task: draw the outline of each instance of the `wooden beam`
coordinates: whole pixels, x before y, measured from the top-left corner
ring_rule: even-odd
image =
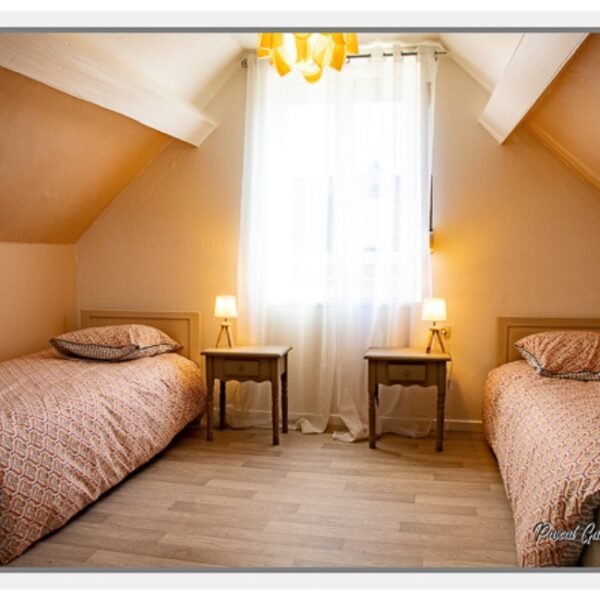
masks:
[[[524,117],[581,44],[588,34],[584,33],[526,33],[523,37],[494,90],[478,122],[500,143],[503,143]]]
[[[4,34],[0,36],[0,65],[66,93],[128,117],[145,125],[198,147],[217,126],[211,118],[200,110],[167,92],[92,44],[79,39],[75,42],[66,35],[45,33],[20,34]]]

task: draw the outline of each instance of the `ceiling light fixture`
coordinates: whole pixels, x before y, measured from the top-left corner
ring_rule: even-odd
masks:
[[[257,53],[258,58],[268,58],[280,76],[285,76],[295,67],[300,71],[307,82],[314,83],[320,79],[324,69],[328,66],[340,72],[349,54],[358,54],[359,50],[357,37],[357,33],[261,33],[258,40]]]

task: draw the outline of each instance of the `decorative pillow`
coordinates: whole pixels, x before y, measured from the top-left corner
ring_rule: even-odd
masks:
[[[600,333],[589,331],[550,331],[530,335],[516,342],[514,346],[534,369],[541,375],[549,377],[573,379],[585,381],[600,381]]]
[[[167,352],[173,352],[181,349],[181,345],[161,331],[153,327],[135,324],[120,325],[89,328],[70,332],[51,339],[50,343],[60,352],[69,356],[75,356],[97,360],[114,361],[121,361],[153,356],[159,354]]]

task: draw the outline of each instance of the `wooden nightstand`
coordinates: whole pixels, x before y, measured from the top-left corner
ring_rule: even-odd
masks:
[[[369,420],[369,444],[371,448],[376,448],[376,407],[379,403],[378,385],[416,385],[424,387],[437,386],[437,425],[436,450],[440,452],[443,448],[445,400],[446,390],[446,364],[452,359],[448,353],[427,353],[423,350],[411,348],[369,348],[364,357],[368,362]]]
[[[204,350],[201,354],[205,357],[206,367],[207,397],[207,438],[212,441],[213,391],[215,378],[220,380],[219,428],[224,429],[226,425],[225,421],[226,407],[226,381],[234,380],[240,382],[251,381],[258,382],[271,381],[272,398],[273,445],[279,445],[279,387],[281,383],[282,432],[288,433],[288,354],[292,347],[288,346],[246,346],[230,348],[212,348]]]

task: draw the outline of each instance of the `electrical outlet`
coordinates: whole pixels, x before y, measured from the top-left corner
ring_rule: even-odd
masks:
[[[444,325],[442,331],[442,336],[443,334],[444,338],[449,339],[451,338],[451,329],[452,329],[450,325]]]

